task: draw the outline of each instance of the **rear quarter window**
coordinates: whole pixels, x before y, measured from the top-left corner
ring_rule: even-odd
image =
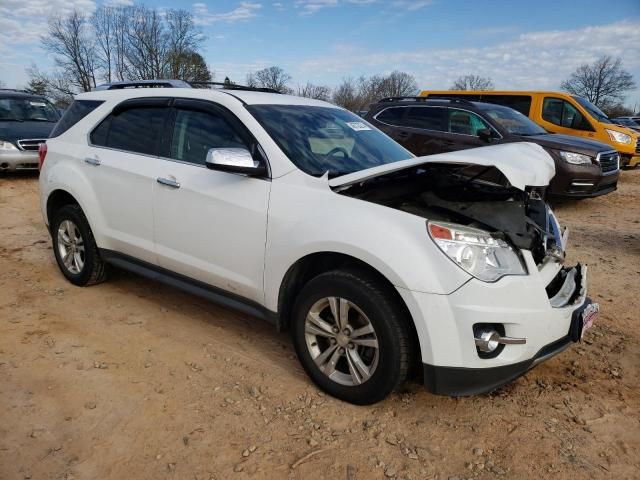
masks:
[[[75,100],[72,104],[64,113],[61,119],[57,123],[48,138],[54,138],[61,135],[72,127],[103,103],[103,101],[91,100]]]

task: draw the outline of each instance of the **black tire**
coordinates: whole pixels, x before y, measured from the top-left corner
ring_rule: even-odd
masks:
[[[64,276],[73,284],[79,286],[87,286],[99,283],[106,280],[107,270],[106,265],[100,256],[95,240],[85,215],[79,205],[72,204],[63,206],[53,214],[53,220],[51,223],[51,232],[54,254],[59,267]],[[73,273],[65,266],[60,254],[58,235],[58,231],[62,223],[67,220],[73,222],[78,228],[84,244],[84,264],[79,273]]]
[[[396,299],[389,292],[387,286],[365,271],[357,269],[331,271],[320,275],[308,282],[297,297],[294,305],[291,328],[294,346],[303,368],[320,389],[337,398],[358,405],[369,405],[384,399],[400,384],[407,378],[412,356],[412,345],[406,315]],[[329,378],[315,363],[306,341],[305,326],[306,316],[315,303],[327,297],[340,297],[356,305],[368,318],[375,331],[379,346],[377,365],[370,377],[360,385],[344,385]]]

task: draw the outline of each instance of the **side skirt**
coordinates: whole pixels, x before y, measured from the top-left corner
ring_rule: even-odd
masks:
[[[266,320],[275,325],[279,330],[280,324],[279,315],[254,301],[245,298],[191,278],[112,250],[100,249],[100,254],[104,261],[113,266],[182,290],[186,292],[203,298],[217,304]]]

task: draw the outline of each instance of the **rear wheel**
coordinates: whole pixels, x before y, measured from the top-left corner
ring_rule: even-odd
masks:
[[[409,365],[411,344],[403,312],[385,286],[365,272],[355,271],[334,271],[322,274],[310,281],[302,290],[296,301],[292,323],[292,333],[297,354],[307,373],[320,388],[338,398],[356,404],[371,404],[383,399],[406,378]]]
[[[72,283],[79,286],[84,286],[99,283],[106,279],[106,266],[100,256],[92,233],[82,209],[77,205],[65,205],[55,212],[51,226],[53,248],[57,263],[64,276]]]

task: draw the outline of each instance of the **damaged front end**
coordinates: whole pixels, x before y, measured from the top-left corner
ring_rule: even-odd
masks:
[[[497,241],[506,242],[516,250],[530,250],[537,264],[542,264],[548,257],[560,262],[564,261],[564,246],[567,236],[562,234],[555,217],[545,201],[545,187],[527,187],[523,190],[513,187],[503,173],[494,166],[434,163],[421,165],[374,178],[360,184],[354,184],[342,190],[343,194],[400,210],[422,217],[436,225],[444,223],[459,225],[488,232]]]

